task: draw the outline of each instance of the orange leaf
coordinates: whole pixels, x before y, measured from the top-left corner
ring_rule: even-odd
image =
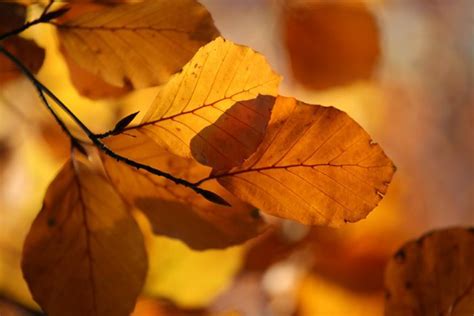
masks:
[[[174,154],[188,158],[194,156],[199,162],[219,169],[233,166],[240,163],[254,151],[262,139],[274,100],[266,96],[276,96],[280,78],[270,67],[263,56],[246,47],[218,38],[199,50],[190,62],[186,65],[181,73],[173,77],[160,91],[140,125],[136,127],[140,132],[149,136],[154,141]]]
[[[296,80],[308,88],[323,89],[338,85],[347,84],[355,80],[366,79],[370,78],[379,58],[380,53],[379,32],[376,19],[364,3],[356,1],[328,1],[324,0],[306,1],[299,1],[287,0],[287,4],[283,11],[282,17],[284,42],[287,48],[291,69]]]
[[[396,253],[387,265],[385,276],[386,295],[385,300],[385,316],[409,315],[413,316],[434,315],[466,316],[474,314],[474,229],[456,228],[449,228],[427,234],[417,240],[408,242]]]
[[[193,249],[222,248],[241,243],[261,232],[264,226],[263,222],[254,209],[234,198],[216,183],[211,183],[205,188],[218,194],[231,203],[232,207],[225,207],[210,202],[190,189],[174,183],[164,178],[153,175],[146,171],[134,169],[107,156],[102,155],[104,166],[109,179],[127,201],[141,210],[149,220],[155,233],[182,240]],[[171,154],[163,149],[157,148],[153,141],[146,136],[138,134],[134,131],[130,131],[125,134],[115,136],[107,140],[107,145],[112,149],[122,155],[137,161],[160,169],[190,181],[194,181],[209,174],[211,169],[198,164],[193,160],[179,157]]]
[[[218,34],[211,17],[205,8],[196,1],[192,0],[167,1],[163,0],[148,0],[140,3],[124,4],[106,7],[100,10],[85,13],[58,24],[59,38],[68,59],[92,74],[100,76],[104,81],[114,86],[130,89],[147,87],[161,84],[167,81],[171,74],[178,72],[200,47],[215,38]]]
[[[147,270],[147,259],[142,235],[137,225],[120,198],[103,177],[95,173],[85,165],[78,161],[69,161],[48,188],[42,209],[33,224],[25,242],[22,265],[23,272],[34,298],[48,315],[129,315],[134,307],[135,301],[143,285]]]
[[[354,222],[366,217],[369,212],[377,205],[386,191],[395,169],[391,161],[384,153],[379,145],[374,144],[367,133],[345,113],[334,108],[305,104],[292,98],[278,97],[276,102],[265,138],[255,153],[241,165],[226,171],[216,172],[213,176],[227,189],[241,199],[272,215],[295,220],[305,224],[337,226],[345,222]]]

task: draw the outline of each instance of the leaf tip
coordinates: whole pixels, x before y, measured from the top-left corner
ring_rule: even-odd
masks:
[[[69,7],[64,7],[54,11],[48,12],[41,17],[42,20],[45,21],[49,21],[60,17],[67,13],[71,8]]]
[[[207,200],[214,203],[225,206],[231,207],[232,205],[229,203],[224,199],[215,193],[212,192],[207,190],[202,189],[198,189],[196,192],[200,194]]]
[[[139,111],[135,112],[126,116],[119,121],[115,126],[113,130],[112,134],[117,134],[121,132],[123,130],[132,122],[134,118],[138,115]]]

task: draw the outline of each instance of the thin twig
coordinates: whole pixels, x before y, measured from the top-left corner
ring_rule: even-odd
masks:
[[[48,12],[50,7],[54,1],[51,1],[46,7],[38,18],[28,22],[18,28],[8,32],[0,35],[0,41],[4,40],[8,38],[19,34],[31,27],[37,24],[46,23],[50,22],[54,19],[59,17],[69,11],[69,8],[65,7],[57,10]]]
[[[52,5],[54,4],[55,0],[50,0],[48,4],[45,7],[41,15],[41,17],[42,17],[47,14]]]
[[[230,204],[218,195],[210,191],[203,189],[188,181],[180,178],[175,177],[170,174],[150,166],[135,161],[116,153],[105,145],[68,107],[52,92],[38,80],[36,78],[33,74],[24,64],[8,51],[0,45],[0,53],[1,53],[12,61],[33,84],[38,90],[43,92],[39,95],[44,97],[43,93],[50,97],[60,108],[68,114],[87,136],[97,148],[109,156],[113,158],[137,169],[142,169],[158,176],[160,176],[174,182],[175,184],[182,185],[191,189],[205,198],[210,201],[218,204],[230,206]],[[60,118],[55,115],[55,118],[61,122]],[[47,99],[46,98],[42,98],[43,102]],[[45,104],[49,109],[49,106],[46,102]]]

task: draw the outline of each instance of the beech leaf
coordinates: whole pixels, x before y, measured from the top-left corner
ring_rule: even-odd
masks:
[[[215,182],[209,183],[203,188],[213,192],[231,203],[232,207],[221,206],[207,200],[190,189],[144,171],[132,168],[107,156],[102,155],[105,170],[111,182],[126,200],[144,213],[151,223],[154,233],[164,235],[181,240],[193,249],[222,248],[241,243],[259,234],[264,227],[263,219],[252,216],[252,207],[241,202],[227,192]],[[137,132],[132,130],[126,133],[108,138],[106,142],[107,146],[116,152],[131,159],[157,168],[189,181],[195,181],[209,174],[210,168],[202,166],[192,160],[173,155],[163,149],[159,149],[150,138],[143,135],[134,137]]]
[[[61,45],[66,58],[71,60],[89,73],[100,76],[103,80],[113,86],[124,87],[128,89],[148,87],[163,84],[174,73],[178,72],[200,47],[215,38],[219,34],[213,23],[211,16],[203,6],[194,0],[178,0],[174,1],[158,0],[148,0],[140,3],[123,4],[108,6],[67,19],[67,14],[57,26]],[[75,77],[73,71],[70,76]]]
[[[137,297],[142,288],[147,270],[147,258],[142,234],[134,220],[120,198],[103,176],[97,174],[82,162],[69,160],[48,188],[42,209],[33,223],[24,245],[22,265],[23,272],[34,298],[48,315],[54,316],[71,315],[129,315],[133,309]]]
[[[385,273],[385,316],[421,316],[428,315],[465,316],[474,314],[474,228],[449,228],[432,232],[423,236],[419,239],[407,243],[397,251],[388,264]]]
[[[203,164],[218,168],[231,167],[239,164],[254,151],[262,139],[268,122],[274,99],[267,96],[275,96],[281,79],[271,68],[263,56],[249,48],[218,38],[200,49],[189,63],[184,67],[182,72],[171,78],[169,82],[160,89],[158,94],[142,121],[136,128],[172,153],[184,157],[193,157]],[[192,139],[198,135],[198,139]]]
[[[278,97],[271,118],[265,137],[255,153],[241,165],[228,170],[215,172],[213,176],[227,189],[241,199],[270,214],[284,218],[295,220],[305,224],[336,226],[346,222],[354,222],[366,217],[382,198],[396,168],[385,154],[380,146],[372,142],[369,135],[345,113],[332,107],[305,104],[292,98]]]

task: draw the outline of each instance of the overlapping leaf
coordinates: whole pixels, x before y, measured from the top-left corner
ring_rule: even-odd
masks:
[[[218,34],[211,17],[205,8],[196,1],[190,0],[167,1],[163,0],[148,0],[140,3],[122,4],[88,12],[57,24],[60,42],[64,49],[66,57],[91,74],[100,76],[104,81],[114,86],[123,87],[130,89],[147,87],[162,84],[174,73],[178,72],[200,47],[215,38]]]
[[[81,162],[70,160],[63,168],[50,186],[46,194],[43,207],[33,224],[25,242],[22,266],[25,278],[35,299],[48,315],[129,315],[133,308],[137,297],[143,285],[147,270],[147,259],[141,232],[120,198],[104,177],[98,175]]]
[[[266,96],[276,96],[280,77],[273,72],[263,56],[246,47],[219,38],[200,49],[179,75],[174,76],[166,85],[162,87],[142,122],[136,129],[149,137],[172,153],[185,157],[193,156],[200,162],[218,169],[233,166],[240,163],[254,151],[263,137],[273,103],[273,99]]]
[[[465,316],[474,314],[474,229],[454,228],[431,232],[415,241],[410,241],[399,250],[389,262],[385,274],[385,284],[386,288],[385,303],[385,316],[409,316],[436,315]]]
[[[194,249],[222,248],[241,243],[261,232],[264,224],[254,209],[234,198],[224,190],[216,183],[210,183],[207,189],[218,194],[231,203],[233,207],[226,207],[211,203],[190,189],[172,182],[164,178],[153,175],[143,170],[136,170],[103,154],[104,167],[111,182],[127,201],[143,211],[149,220],[155,233],[180,239]],[[137,131],[132,131],[110,138],[107,143],[113,150],[136,161],[159,168],[176,176],[190,181],[194,181],[209,174],[210,169],[198,164],[194,161],[173,155],[163,149],[157,148],[153,141],[146,136],[133,134]]]
[[[215,172],[213,176],[228,190],[243,200],[270,214],[299,221],[306,224],[314,224],[336,226],[346,222],[355,222],[365,217],[378,203],[386,191],[395,169],[389,158],[385,155],[380,146],[372,142],[368,134],[346,114],[332,107],[305,104],[290,98],[278,97],[276,102],[265,138],[255,153],[241,165],[225,171]]]

